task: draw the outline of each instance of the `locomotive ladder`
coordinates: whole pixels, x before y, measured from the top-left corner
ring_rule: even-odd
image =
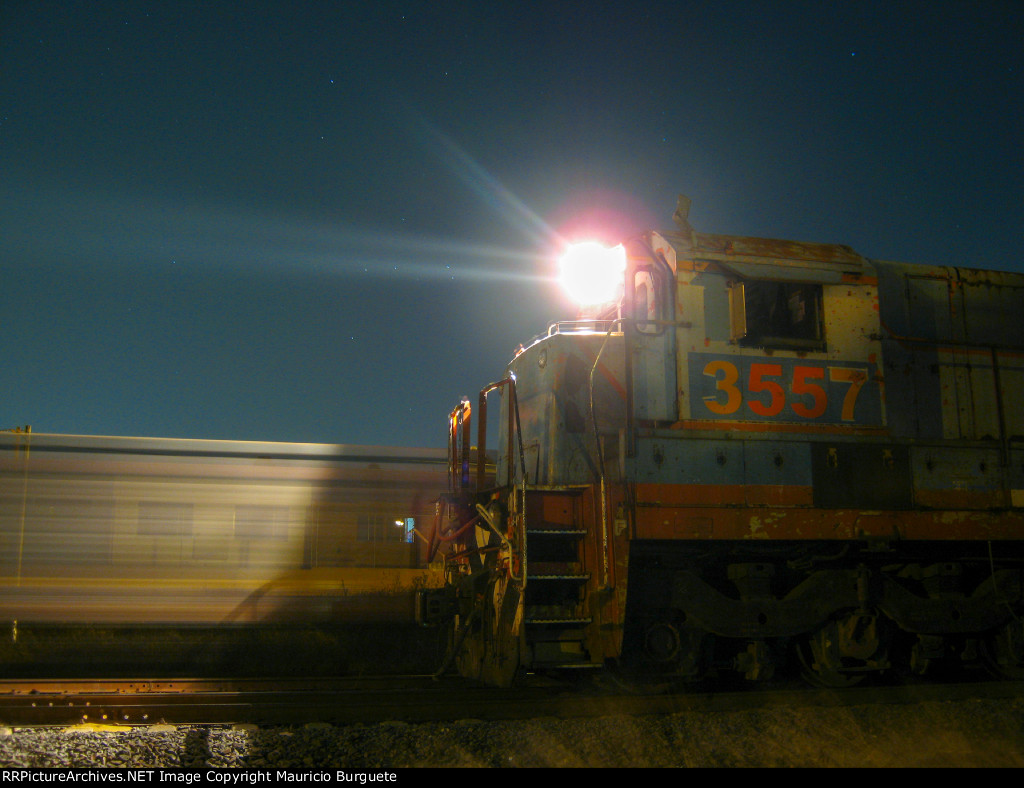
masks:
[[[523,618],[526,651],[522,662],[535,669],[574,668],[594,667],[586,647],[587,630],[593,621],[587,610],[586,594],[591,574],[586,570],[584,521],[581,490],[525,488],[525,462],[519,418],[515,379],[510,377],[481,389],[478,402],[477,467],[474,487],[470,471],[470,404],[464,400],[450,415],[450,489],[454,492],[470,489],[481,490],[486,488],[487,401],[488,393],[505,388],[509,395],[506,442],[507,489],[515,489],[515,463],[523,473],[523,498],[520,511],[513,517],[524,525],[522,565],[526,570]]]
[[[534,669],[594,668],[586,648],[586,630],[593,621],[587,611],[586,591],[590,575],[586,568],[584,549],[587,531],[583,528],[579,494],[529,489],[526,494],[526,539],[528,550],[524,619],[528,660]]]

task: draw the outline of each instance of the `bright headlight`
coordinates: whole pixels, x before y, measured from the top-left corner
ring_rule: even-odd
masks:
[[[623,245],[607,248],[596,242],[586,242],[572,245],[567,249],[560,260],[561,282],[570,296],[581,305],[596,305],[617,301],[621,291],[626,264],[626,254]]]

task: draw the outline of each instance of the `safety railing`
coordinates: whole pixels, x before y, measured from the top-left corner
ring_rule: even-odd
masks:
[[[506,484],[510,486],[515,483],[516,454],[519,458],[519,467],[525,475],[525,454],[522,441],[515,381],[512,376],[489,385],[480,391],[477,407],[477,438],[475,480],[471,471],[472,464],[471,427],[473,410],[468,400],[464,399],[449,415],[449,491],[455,494],[476,492],[485,488],[487,457],[487,419],[488,395],[495,391],[504,390],[508,399],[508,417],[505,425],[507,457],[506,466],[507,475]]]

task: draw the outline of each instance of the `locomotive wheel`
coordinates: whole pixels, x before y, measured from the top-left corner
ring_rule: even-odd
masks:
[[[881,621],[875,615],[859,612],[851,612],[843,618],[831,621],[807,637],[797,648],[803,674],[810,683],[827,688],[843,688],[857,685],[864,680],[866,670],[881,670],[888,665],[885,633]]]
[[[1024,621],[1015,619],[982,640],[981,649],[983,658],[989,670],[997,677],[1016,681],[1024,680]]]
[[[810,636],[797,645],[796,649],[801,668],[801,674],[806,681],[815,686],[832,689],[848,688],[860,684],[864,679],[864,674],[856,674],[844,673],[826,663],[819,662],[814,655],[816,651],[820,651],[820,646],[815,646],[815,641],[818,636],[817,632],[814,636]]]

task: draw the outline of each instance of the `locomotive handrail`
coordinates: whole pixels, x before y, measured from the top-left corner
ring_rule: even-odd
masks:
[[[545,332],[534,336],[528,344],[529,347],[538,342],[556,335],[605,334],[611,329],[619,328],[611,333],[622,334],[622,318],[615,319],[558,321],[550,324]]]
[[[512,487],[512,518],[520,532],[525,527],[522,520],[525,507],[525,488],[527,477],[515,378],[511,376],[487,386],[480,391],[478,403],[478,419],[477,464],[475,486],[471,488],[469,435],[472,410],[470,403],[465,398],[449,415],[449,495],[453,498],[462,498],[461,505],[466,506],[467,494],[483,491],[486,477],[487,415],[487,397],[493,390],[508,389],[507,458],[507,486]],[[430,551],[431,560],[441,541],[454,541],[483,518],[491,530],[504,542],[508,539],[491,520],[484,516],[485,510],[480,504],[476,504],[477,515],[459,526],[454,533],[441,534],[441,510],[446,505],[445,495],[438,501]],[[519,548],[518,562],[513,561],[509,569],[524,589],[526,582],[526,550],[525,539],[521,537],[515,540]],[[521,490],[516,482],[515,452],[518,445]]]
[[[470,483],[469,457],[470,453],[470,426],[472,410],[468,399],[464,398],[449,415],[449,437],[448,456],[449,492],[456,494],[461,493],[469,487]]]
[[[525,477],[525,455],[520,426],[514,376],[490,384],[479,392],[475,484],[470,471],[470,456],[472,449],[470,442],[472,407],[466,398],[449,414],[449,492],[453,494],[483,490],[485,485],[487,458],[487,396],[493,391],[504,388],[509,391],[509,417],[507,427],[507,485],[511,486],[515,480],[515,447],[518,446],[519,464]]]
[[[548,325],[547,336],[558,334],[596,333],[601,334],[606,333],[617,324],[621,324],[621,319],[612,319],[598,320],[589,320],[557,321]]]
[[[505,388],[509,391],[509,413],[506,444],[508,453],[506,462],[507,474],[506,485],[513,486],[515,478],[514,448],[518,443],[521,470],[526,475],[525,456],[519,419],[518,403],[514,375],[500,381],[494,382],[480,391],[478,407],[480,413],[478,426],[477,489],[482,489],[485,476],[486,453],[487,397],[492,391]]]

